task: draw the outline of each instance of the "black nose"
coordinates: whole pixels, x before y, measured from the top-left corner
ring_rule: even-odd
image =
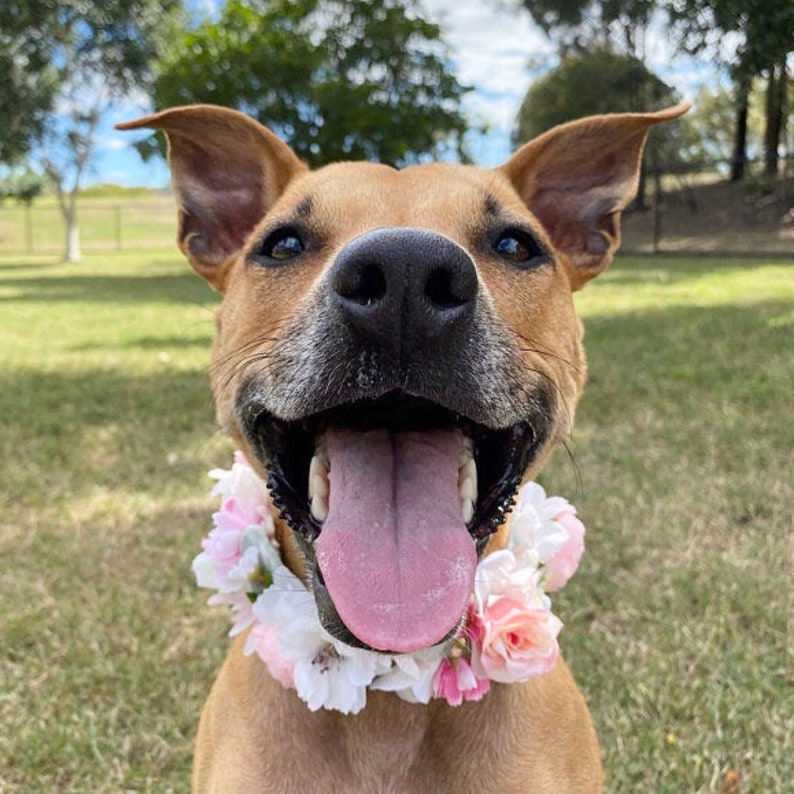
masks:
[[[383,346],[399,348],[404,356],[429,342],[446,346],[462,335],[472,316],[478,289],[477,275],[472,260],[464,249],[448,238],[428,230],[408,227],[377,229],[356,238],[340,251],[330,273],[334,302],[345,322],[362,338]]]

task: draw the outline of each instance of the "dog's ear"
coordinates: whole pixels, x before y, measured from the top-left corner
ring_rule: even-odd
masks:
[[[681,104],[655,113],[630,113],[588,117],[553,128],[520,148],[498,171],[506,175],[528,208],[542,223],[557,251],[566,255],[571,263],[570,274],[573,289],[577,289],[608,266],[620,242],[620,215],[636,193],[642,154],[648,133],[655,124],[676,118],[688,110],[689,104]]]
[[[292,178],[306,169],[290,148],[273,133],[246,115],[230,109],[209,105],[192,105],[171,109],[115,126],[122,130],[149,128],[164,131],[168,140],[168,156],[172,183],[178,207],[178,245],[197,272],[222,292],[227,269],[224,265],[240,250],[249,234],[281,194]]]

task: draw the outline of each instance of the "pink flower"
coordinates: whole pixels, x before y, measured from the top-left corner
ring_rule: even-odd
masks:
[[[233,624],[228,636],[233,637],[242,632],[256,621],[252,608],[252,604],[247,594],[238,592],[218,592],[210,597],[207,603],[212,606],[221,605],[226,605],[231,607]]]
[[[554,591],[563,587],[577,569],[584,550],[584,544],[585,526],[577,517],[575,508],[571,505],[567,505],[562,511],[555,515],[553,520],[566,532],[567,538],[553,555],[544,561],[548,570],[548,577],[545,582],[545,590]]]
[[[242,553],[242,541],[245,530],[250,526],[258,524],[262,519],[255,507],[242,504],[234,498],[224,500],[220,511],[213,514],[214,527],[202,544],[204,551],[216,564],[216,570],[219,575],[225,576],[228,572],[238,561]]]
[[[475,615],[470,624],[472,638],[472,668],[477,676],[505,683],[523,681],[535,676],[547,673],[554,667],[558,653],[557,636],[562,627],[561,621],[538,600],[535,604],[526,604],[507,598],[499,598],[490,601],[479,615]]]
[[[279,649],[278,641],[281,631],[279,627],[257,622],[247,638],[246,647],[246,654],[256,651],[260,658],[265,662],[272,677],[284,686],[290,688],[295,688],[294,673],[294,664],[283,657]]]
[[[490,689],[490,680],[477,678],[469,662],[463,657],[451,659],[447,658],[443,659],[433,677],[432,685],[434,697],[446,699],[450,706],[460,706],[463,700],[472,701],[480,700]]]

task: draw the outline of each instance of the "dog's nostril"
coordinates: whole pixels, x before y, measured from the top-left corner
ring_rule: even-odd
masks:
[[[425,295],[435,309],[445,309],[457,307],[468,302],[471,297],[467,294],[463,294],[454,277],[454,273],[448,269],[438,268],[431,272],[425,283]]]
[[[353,278],[346,283],[337,287],[337,292],[341,297],[358,304],[365,306],[382,301],[386,295],[387,289],[387,280],[382,270],[378,265],[370,264],[363,266],[357,270]]]

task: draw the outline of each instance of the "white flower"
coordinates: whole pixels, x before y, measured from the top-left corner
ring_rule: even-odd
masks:
[[[495,598],[508,598],[516,602],[530,604],[545,600],[540,586],[542,574],[538,566],[538,555],[531,549],[524,547],[516,553],[509,549],[500,550],[491,554],[479,563],[475,579],[474,596],[478,612],[482,614]]]
[[[321,708],[333,709],[345,714],[356,714],[366,705],[366,691],[375,676],[378,665],[377,654],[347,647],[344,655],[340,652],[339,647],[327,640],[317,644],[317,650],[314,654],[295,661],[294,674],[297,693],[307,704],[310,710],[315,711]]]
[[[191,568],[196,578],[198,586],[203,588],[218,589],[219,585],[217,577],[215,561],[210,555],[205,552],[200,552],[194,559],[192,563]]]
[[[374,690],[388,691],[396,693],[400,698],[409,702],[427,704],[433,696],[433,678],[446,652],[444,646],[435,647],[409,655],[402,654],[384,657],[387,663],[386,669],[377,675],[369,687]]]
[[[366,704],[366,688],[373,680],[379,668],[379,654],[348,647],[333,640],[322,627],[313,597],[298,578],[293,575],[284,565],[275,570],[273,584],[260,595],[253,607],[254,616],[261,622],[279,628],[278,648],[284,660],[293,664],[295,686],[298,694],[313,712],[321,708],[335,709],[343,713],[358,713]]]
[[[557,554],[568,539],[568,532],[554,518],[566,509],[571,507],[568,501],[561,497],[548,497],[543,487],[534,482],[529,482],[521,488],[511,522],[510,531],[509,548],[516,550],[531,548],[537,552],[540,562],[545,563]]]
[[[236,563],[228,572],[219,585],[219,592],[224,593],[247,593],[254,588],[253,582],[261,570],[259,550],[255,546],[249,546],[244,551]]]
[[[226,605],[231,607],[233,615],[232,619],[233,623],[232,627],[227,635],[233,637],[241,633],[256,621],[252,608],[252,604],[247,594],[238,592],[230,593],[224,593],[218,592],[209,598],[207,602],[210,606]]]
[[[245,530],[242,540],[242,548],[244,552],[252,548],[257,551],[259,561],[263,568],[271,575],[283,564],[278,549],[278,544],[274,537],[268,534],[262,524],[252,526]]]

